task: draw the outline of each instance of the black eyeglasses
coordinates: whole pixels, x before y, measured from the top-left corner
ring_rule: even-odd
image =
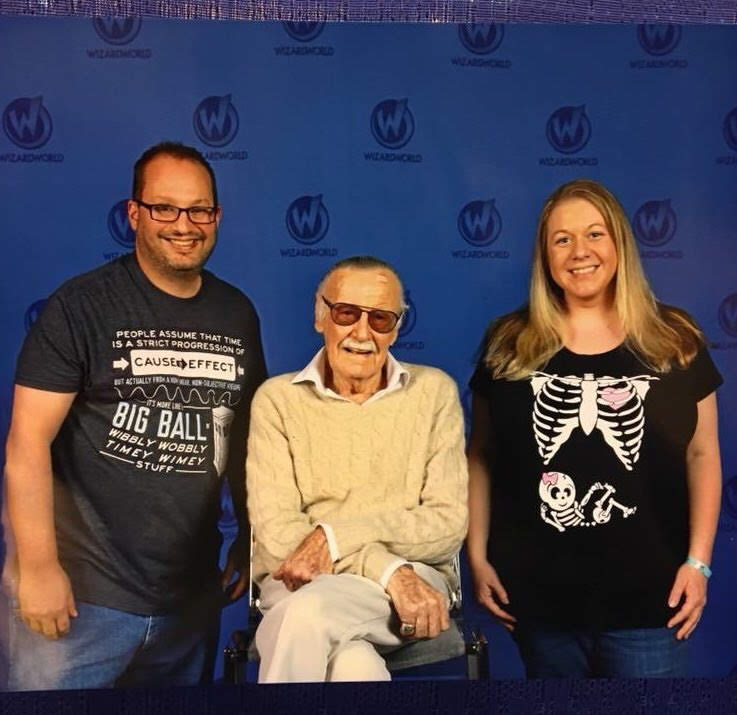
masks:
[[[367,313],[369,326],[378,333],[387,333],[393,330],[402,316],[389,310],[371,308],[367,308],[353,304],[340,302],[332,303],[323,296],[321,296],[325,304],[329,307],[332,320],[338,325],[345,326],[352,325],[360,320],[362,313]]]
[[[190,221],[195,224],[211,224],[215,222],[218,210],[217,207],[203,206],[195,206],[187,208],[182,208],[166,204],[150,204],[139,200],[133,199],[138,204],[146,208],[149,212],[152,219],[159,222],[172,223],[178,220],[182,212],[186,212]]]

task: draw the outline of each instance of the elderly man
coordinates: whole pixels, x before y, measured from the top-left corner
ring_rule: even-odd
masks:
[[[247,473],[249,514],[255,539],[253,576],[261,588],[262,621],[255,637],[261,660],[259,682],[390,679],[381,652],[401,646],[408,638],[432,638],[449,627],[448,606],[455,584],[450,564],[467,530],[467,474],[464,460],[462,414],[454,381],[436,368],[398,363],[387,351],[397,336],[404,305],[402,285],[393,267],[373,257],[356,257],[337,262],[319,285],[315,299],[315,327],[326,343],[303,371],[270,379],[256,393],[252,406]]]

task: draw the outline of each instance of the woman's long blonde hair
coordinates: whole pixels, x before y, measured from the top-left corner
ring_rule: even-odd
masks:
[[[658,304],[643,272],[631,226],[619,201],[601,184],[592,180],[578,179],[560,186],[546,201],[539,217],[534,248],[528,306],[494,321],[487,332],[485,362],[496,378],[522,379],[543,366],[562,346],[564,302],[563,291],[553,280],[547,258],[547,222],[554,207],[561,201],[578,198],[588,201],[599,211],[614,242],[617,258],[614,306],[626,336],[624,344],[649,367],[658,372],[668,372],[674,364],[684,367],[692,361],[703,341],[703,335],[687,314],[680,310]]]

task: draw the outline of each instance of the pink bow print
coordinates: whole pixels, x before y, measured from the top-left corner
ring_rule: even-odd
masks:
[[[546,472],[542,474],[542,479],[543,484],[548,485],[552,484],[552,486],[556,484],[558,478],[558,474],[555,472]]]

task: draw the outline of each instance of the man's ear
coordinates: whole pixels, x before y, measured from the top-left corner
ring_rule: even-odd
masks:
[[[130,224],[134,234],[137,230],[139,215],[140,206],[136,201],[131,199],[127,203],[127,213]]]
[[[320,334],[324,333],[324,329],[322,324],[327,311],[326,311],[324,306],[321,303],[320,299],[318,295],[316,295],[314,305],[314,321],[313,325],[316,332]]]

